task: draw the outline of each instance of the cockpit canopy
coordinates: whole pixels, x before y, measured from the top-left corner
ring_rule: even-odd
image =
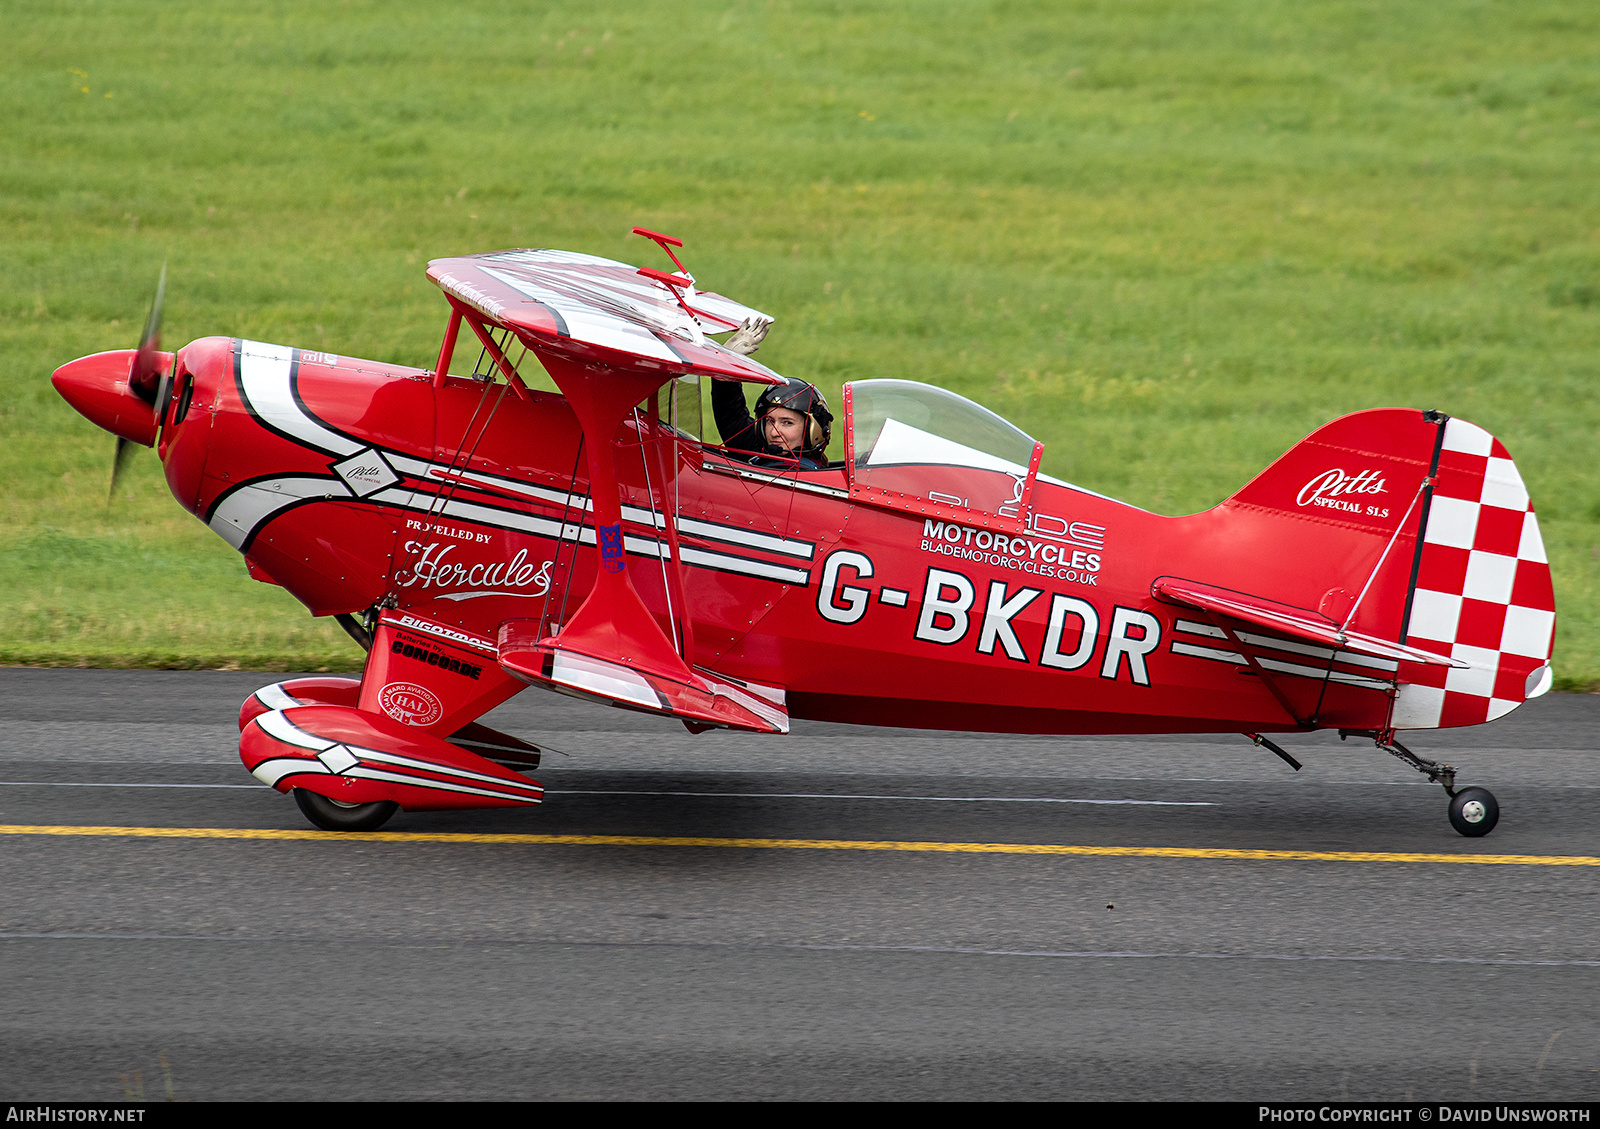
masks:
[[[858,467],[905,465],[949,465],[1026,475],[1032,458],[1035,440],[990,410],[953,392],[918,382],[894,379],[851,382],[849,402],[852,418],[852,458]]]
[[[877,505],[994,528],[1021,529],[1036,476],[1042,445],[995,413],[953,392],[914,381],[884,379],[853,382],[845,386],[844,406],[851,498]]]

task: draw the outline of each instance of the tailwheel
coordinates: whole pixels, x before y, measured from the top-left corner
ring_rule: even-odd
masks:
[[[1480,837],[1488,834],[1496,825],[1499,815],[1498,803],[1492,793],[1482,787],[1468,787],[1452,793],[1448,811],[1450,822],[1461,835],[1469,837]]]
[[[301,811],[315,826],[328,831],[370,831],[378,829],[398,811],[398,804],[388,801],[354,804],[331,799],[302,788],[295,788],[292,794]]]
[[[1394,730],[1351,730],[1339,729],[1341,740],[1354,736],[1371,738],[1378,748],[1401,760],[1443,787],[1450,797],[1448,813],[1451,824],[1462,836],[1481,837],[1488,834],[1497,824],[1499,816],[1498,804],[1492,793],[1481,787],[1455,788],[1456,770],[1453,766],[1423,758],[1408,749],[1396,739]]]

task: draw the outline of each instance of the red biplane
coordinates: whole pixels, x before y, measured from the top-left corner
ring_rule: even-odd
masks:
[[[793,717],[901,727],[1045,734],[1238,732],[1300,767],[1265,734],[1330,729],[1366,738],[1446,787],[1451,821],[1463,835],[1485,835],[1499,818],[1495,798],[1400,744],[1400,731],[1489,722],[1550,687],[1555,607],[1539,526],[1516,465],[1488,431],[1440,412],[1393,408],[1356,412],[1320,427],[1219,506],[1187,517],[1162,517],[1040,473],[1041,444],[991,412],[946,390],[905,380],[862,380],[844,386],[839,460],[819,468],[752,459],[702,436],[702,391],[710,381],[780,384],[778,374],[714,339],[767,316],[695,285],[663,235],[638,229],[672,255],[677,271],[658,271],[562,250],[520,250],[436,260],[427,269],[451,309],[437,365],[431,371],[240,339],[202,338],[171,354],[159,351],[157,306],[140,349],[90,355],[56,370],[53,384],[86,417],[128,443],[155,446],[176,499],[243,554],[252,577],[285,587],[316,615],[335,615],[368,651],[363,676],[290,679],[256,691],[240,712],[243,763],[324,829],[374,829],[394,812],[538,804],[537,747],[474,721],[530,684],[707,728],[782,734]],[[450,373],[459,342],[480,357],[470,376]],[[561,394],[529,388],[531,365],[541,365]]]

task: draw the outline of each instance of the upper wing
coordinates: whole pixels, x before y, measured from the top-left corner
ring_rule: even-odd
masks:
[[[683,292],[689,315],[667,285],[641,275],[630,265],[595,256],[559,250],[517,250],[431,261],[427,273],[446,293],[487,320],[537,342],[538,347],[586,361],[626,368],[689,369],[717,377],[764,384],[781,384],[784,379],[760,363],[726,349],[705,335],[733,330],[748,317],[771,320],[767,315],[714,293]]]

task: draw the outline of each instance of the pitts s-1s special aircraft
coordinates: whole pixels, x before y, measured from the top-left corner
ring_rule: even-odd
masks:
[[[438,363],[431,371],[246,340],[204,337],[171,354],[159,351],[159,297],[140,348],[87,356],[55,371],[54,387],[86,417],[128,443],[156,447],[175,498],[243,554],[252,577],[287,589],[316,615],[334,615],[368,652],[362,677],[293,678],[258,690],[241,708],[240,757],[257,779],[294,796],[311,822],[330,831],[375,829],[397,811],[536,805],[538,748],[474,720],[530,684],[707,728],[785,734],[790,716],[886,726],[1040,734],[1238,732],[1300,767],[1264,734],[1329,729],[1364,737],[1446,787],[1451,822],[1464,836],[1486,835],[1499,818],[1495,797],[1400,744],[1399,731],[1486,723],[1549,688],[1555,617],[1550,573],[1529,494],[1503,445],[1482,428],[1436,411],[1390,408],[1356,412],[1320,427],[1220,505],[1189,517],[1162,517],[1039,473],[1042,445],[988,410],[940,388],[903,380],[861,380],[843,387],[841,460],[823,465],[752,457],[702,438],[701,391],[708,380],[777,385],[785,378],[713,337],[771,323],[765,314],[696,287],[664,234],[634,229],[663,247],[677,270],[660,271],[561,250],[517,250],[432,261],[427,270],[451,308]],[[458,342],[476,340],[481,361],[469,377],[449,372]],[[531,390],[523,377],[540,364],[562,394]]]

